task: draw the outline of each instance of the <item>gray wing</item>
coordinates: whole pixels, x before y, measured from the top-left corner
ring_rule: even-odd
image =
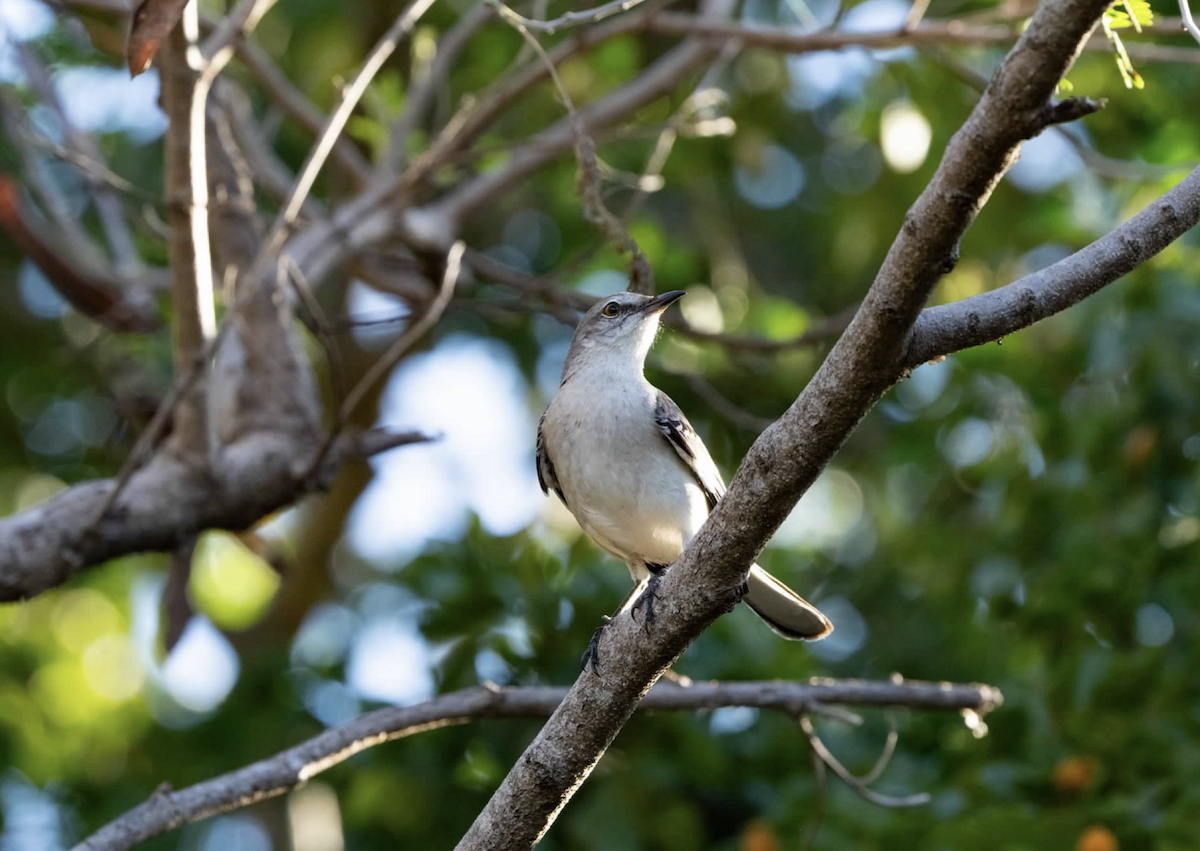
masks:
[[[662,391],[658,391],[655,408],[655,421],[665,438],[695,478],[705,495],[710,511],[726,491],[720,474],[707,449],[676,403]]]
[[[545,417],[544,413],[538,425],[536,447],[536,465],[539,484],[544,494],[548,494],[552,488],[563,503],[568,504],[556,476],[553,463],[547,451],[543,437],[542,426]]]

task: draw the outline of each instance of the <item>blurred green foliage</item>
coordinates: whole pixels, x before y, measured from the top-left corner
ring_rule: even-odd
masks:
[[[879,787],[894,794],[929,790],[933,803],[917,810],[885,810],[866,803],[832,780],[816,848],[1184,850],[1200,844],[1200,240],[1193,233],[1120,283],[1065,314],[993,345],[924,368],[891,392],[856,432],[801,511],[825,520],[817,530],[801,516],[763,556],[764,564],[828,608],[840,628],[828,650],[781,642],[741,609],[703,634],[677,669],[694,678],[908,677],[993,683],[1006,695],[977,739],[959,717],[894,712],[898,754]],[[312,736],[322,728],[312,695],[326,695],[330,718],[370,707],[345,686],[350,650],[337,642],[305,650],[271,616],[272,598],[288,591],[288,567],[280,577],[232,536],[204,538],[189,587],[191,606],[228,632],[238,663],[235,686],[217,706],[203,707],[172,690],[154,625],[137,617],[139,601],[155,599],[167,570],[166,558],[128,558],[99,568],[27,603],[0,607],[0,848],[58,848],[146,798],[164,780],[177,788],[244,765]],[[733,138],[678,140],[664,179],[630,229],[654,263],[660,289],[689,288],[693,321],[772,340],[790,338],[861,299],[906,212],[977,96],[940,65],[910,50],[870,69],[855,88],[815,104],[788,82],[793,61],[753,48],[740,51],[724,73]],[[486,676],[513,684],[570,683],[594,625],[627,591],[626,571],[586,541],[549,502],[544,517],[513,536],[492,536],[479,523],[409,560],[373,565],[344,540],[333,549],[331,578],[315,585],[302,610],[354,633],[380,605],[390,605],[429,647],[433,688],[449,692]],[[662,851],[796,849],[819,804],[804,738],[790,721],[749,711],[634,717],[541,846],[558,849],[662,849]],[[1008,282],[1080,247],[1169,188],[1200,157],[1200,79],[1190,68],[1139,65],[1145,91],[1128,90],[1106,54],[1086,54],[1070,75],[1074,94],[1109,98],[1105,111],[1071,129],[1141,179],[1114,179],[1083,167],[1070,146],[1060,145],[1042,165],[1070,177],[1039,192],[1004,181],[963,243],[961,264],[939,287],[935,301],[959,299]],[[59,317],[30,308],[36,274],[0,239],[0,511],[10,514],[75,481],[115,472],[137,432],[114,386],[165,387],[168,339],[115,339],[68,310]],[[341,814],[346,849],[451,848],[539,725],[536,722],[488,721],[424,734],[367,751],[319,778],[316,789],[332,788]],[[757,433],[724,417],[681,374],[698,373],[735,406],[758,418],[782,413],[820,362],[824,346],[761,356],[663,335],[648,371],[693,420],[723,468],[730,474]],[[283,2],[262,23],[260,39],[299,88],[324,108],[400,5]],[[508,243],[505,227],[518,214],[537,209],[549,217],[558,244],[526,258],[532,273],[555,270],[597,241],[579,215],[572,162],[549,167],[467,224],[467,238],[481,249]],[[492,336],[511,351],[529,383],[524,402],[535,417],[545,403],[537,365],[568,331],[541,317],[449,316],[435,333]],[[302,811],[296,796],[169,834],[146,848],[289,848],[287,816]],[[628,80],[670,47],[670,41],[643,35],[614,39],[561,69],[573,97],[588,102]],[[271,537],[294,571],[326,572],[326,562],[307,563],[339,539],[346,510],[318,500]],[[502,74],[521,47],[513,32],[491,26],[473,40],[435,112],[443,120],[449,107]],[[370,157],[384,150],[412,68],[397,58],[378,79],[349,131]],[[890,105],[910,106],[930,125],[931,151],[906,174],[881,156],[881,118]],[[114,169],[152,192],[162,185],[160,140],[138,141],[117,131],[100,139]],[[563,108],[547,85],[522,98],[482,145],[495,148],[562,117]],[[885,717],[872,712],[859,730],[820,720],[827,743],[856,771],[871,765],[886,735]],[[37,45],[54,67],[118,64],[64,22]],[[802,187],[775,207],[756,206],[741,188],[789,157],[800,166]],[[641,136],[601,146],[615,168],[638,172],[654,144]],[[276,143],[294,167],[307,153],[308,136],[285,120]],[[594,272],[623,267],[612,250],[602,250],[566,279],[574,287]],[[450,4],[435,4],[417,38],[429,42],[457,17]],[[129,203],[147,258],[162,261],[166,247]],[[961,61],[987,72],[1003,54],[999,50],[955,49]],[[766,22],[794,23],[786,4],[754,3],[748,13]],[[645,109],[638,123],[661,124],[691,91]],[[343,280],[322,293],[335,316],[347,310]],[[503,290],[481,283],[468,294],[479,301],[500,300]],[[327,170],[319,191],[336,197],[344,189]],[[986,6],[933,3],[932,16]],[[77,185],[84,225],[100,233]],[[495,149],[477,167],[492,168],[507,154]],[[29,827],[37,806],[52,826]]]

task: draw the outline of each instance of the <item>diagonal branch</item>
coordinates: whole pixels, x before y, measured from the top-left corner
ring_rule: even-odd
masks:
[[[553,712],[568,691],[564,688],[540,686],[501,688],[490,684],[443,695],[413,706],[383,708],[323,733],[299,745],[245,767],[175,792],[165,787],[76,846],[72,851],[124,851],[151,837],[228,810],[243,807],[286,792],[365,749],[422,732],[481,719],[545,717]],[[1000,692],[985,685],[893,681],[815,680],[808,682],[707,682],[685,686],[661,682],[646,697],[640,708],[649,711],[699,711],[739,705],[776,711],[792,716],[830,705],[897,706],[931,710],[969,710],[983,714],[1001,703]]]
[[[707,625],[738,602],[747,567],[876,400],[903,374],[904,341],[937,279],[954,265],[959,240],[1015,158],[1021,142],[1044,129],[1044,113],[1057,86],[1106,7],[1108,0],[1044,0],[1023,35],[998,69],[986,93],[951,142],[931,182],[912,208],[861,308],[812,381],[783,417],[761,435],[745,458],[726,495],[663,581],[659,594],[659,618],[649,636],[628,618],[617,618],[604,630],[602,658],[610,660],[600,676],[581,675],[554,715],[525,752],[457,847],[462,851],[505,851],[529,848],[539,840],[587,777],[650,686]]]

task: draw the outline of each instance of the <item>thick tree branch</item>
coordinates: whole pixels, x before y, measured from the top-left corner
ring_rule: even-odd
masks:
[[[536,686],[507,688],[486,685],[443,695],[413,706],[384,708],[328,731],[290,749],[237,770],[175,792],[165,787],[145,802],[114,820],[75,847],[74,851],[124,851],[147,839],[186,824],[284,793],[363,750],[390,741],[445,726],[495,718],[533,718],[549,716],[568,693],[565,688]],[[650,691],[639,708],[646,711],[695,711],[737,706],[775,710],[796,718],[826,706],[896,707],[985,713],[1001,703],[1001,694],[991,686],[901,681],[815,680],[805,682],[698,683],[686,686],[663,682]]]
[[[412,432],[390,437],[383,434],[345,438],[325,462],[330,468],[317,477],[309,475],[317,447],[311,442],[298,443],[291,434],[256,432],[216,453],[206,469],[198,470],[161,451],[131,476],[116,501],[100,516],[117,484],[113,479],[95,480],[77,485],[26,511],[0,519],[0,603],[24,600],[62,583],[80,570],[131,553],[171,550],[192,535],[211,528],[245,530],[266,515],[299,499],[322,479],[327,481],[339,463],[415,441]]]
[[[745,458],[726,495],[661,584],[657,606],[659,616],[649,636],[628,618],[616,618],[602,634],[602,677],[584,674],[515,766],[459,845],[460,851],[527,849],[537,842],[588,775],[649,687],[710,622],[736,604],[747,567],[868,410],[903,372],[904,342],[932,287],[956,259],[958,242],[1016,155],[1020,143],[1043,130],[1043,113],[1060,81],[1105,8],[1108,0],[1044,0],[1028,27],[996,73],[983,98],[951,142],[932,181],[913,206],[859,312],[811,382],[785,415],[761,435]]]
[[[925,309],[918,318],[909,339],[905,363],[912,368],[937,357],[996,340],[1071,307],[1149,260],[1200,222],[1200,168],[1196,169],[1172,190],[1113,231],[1069,257],[1000,288],[949,304]]]

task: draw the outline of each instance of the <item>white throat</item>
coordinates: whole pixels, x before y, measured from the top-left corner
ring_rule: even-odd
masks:
[[[658,329],[658,322],[643,322],[634,333],[615,339],[590,339],[573,342],[564,365],[562,382],[584,373],[592,380],[630,381],[635,379],[644,380],[643,374],[645,361]]]

